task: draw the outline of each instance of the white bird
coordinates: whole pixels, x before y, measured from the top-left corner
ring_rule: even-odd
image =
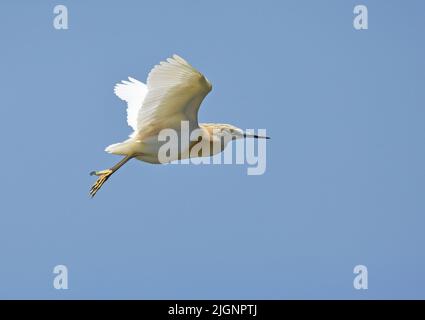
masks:
[[[177,133],[181,133],[182,121],[188,121],[190,132],[197,129],[202,131],[202,144],[219,145],[218,149],[214,147],[208,148],[210,157],[222,151],[230,140],[249,137],[258,138],[269,138],[245,133],[242,129],[228,124],[198,124],[198,110],[204,98],[211,91],[212,86],[206,77],[194,68],[186,61],[177,54],[155,66],[150,72],[147,79],[147,85],[131,77],[117,84],[114,89],[115,94],[121,99],[127,102],[127,123],[134,131],[126,141],[108,146],[105,151],[113,154],[126,156],[111,169],[90,172],[99,177],[90,190],[90,195],[93,197],[110,176],[132,158],[151,163],[162,163],[158,158],[158,153],[163,142],[159,141],[158,136],[162,129],[174,129]],[[197,142],[189,141],[181,141],[182,135],[178,134],[179,143],[186,147],[180,150],[175,160],[194,156],[189,152]]]

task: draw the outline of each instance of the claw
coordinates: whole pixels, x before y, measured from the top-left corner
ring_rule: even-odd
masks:
[[[94,171],[90,174],[92,175],[96,175],[100,177],[96,180],[96,181],[91,188],[90,192],[90,196],[93,198],[97,192],[109,178],[113,172],[112,170],[108,169],[107,170],[99,171]]]
[[[100,176],[107,174],[111,174],[112,172],[112,170],[110,169],[105,169],[107,170],[95,171],[90,172],[90,175],[93,176],[93,175]]]
[[[94,175],[99,177],[96,181],[91,188],[89,193],[92,198],[94,197],[97,192],[102,186],[109,178],[110,176],[126,163],[130,160],[136,156],[137,155],[128,155],[110,169],[109,169],[98,171],[92,171],[89,175]]]

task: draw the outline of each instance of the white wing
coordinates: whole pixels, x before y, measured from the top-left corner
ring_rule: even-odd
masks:
[[[211,91],[212,87],[208,80],[198,71],[194,68],[182,58],[174,54],[172,58],[168,58],[166,62],[162,62],[154,67],[149,74],[147,81],[148,92],[138,113],[137,122],[138,129],[144,132],[151,132],[165,128],[180,128],[181,120],[186,120],[197,126],[198,124],[197,114],[201,103],[206,95]]]
[[[127,122],[129,126],[133,128],[134,132],[138,130],[137,121],[138,114],[141,107],[148,91],[147,86],[143,83],[133,78],[129,77],[129,81],[124,80],[120,83],[116,84],[114,88],[114,93],[121,99],[127,102]]]

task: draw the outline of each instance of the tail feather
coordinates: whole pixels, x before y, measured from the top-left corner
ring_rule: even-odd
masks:
[[[106,152],[118,155],[126,155],[131,154],[133,153],[134,145],[135,145],[133,140],[130,139],[123,142],[112,144],[105,148],[105,150]]]

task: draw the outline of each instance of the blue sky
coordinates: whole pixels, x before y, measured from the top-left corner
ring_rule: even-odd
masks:
[[[196,1],[10,1],[0,3],[0,85],[1,89],[0,128],[2,147],[0,178],[0,298],[73,299],[77,298],[184,299],[319,299],[425,298],[425,215],[425,125],[424,1],[418,1]],[[125,122],[125,104],[112,93],[113,84],[130,75],[144,82],[151,66],[177,52],[205,74],[214,86],[200,110],[200,121],[230,123],[242,128],[265,128],[272,138],[267,145],[267,172],[261,176],[246,176],[247,165],[158,166],[132,161],[112,177],[93,200],[87,195],[94,178],[87,173],[113,165],[119,158],[102,152],[106,145],[124,140],[131,131]],[[369,30],[357,31],[353,28],[353,7],[365,3],[369,10]],[[53,7],[58,4],[65,4],[69,11],[69,30],[53,29]],[[53,266],[65,264],[69,271],[68,290],[53,289]],[[369,290],[353,289],[353,267],[359,264],[367,265]]]

